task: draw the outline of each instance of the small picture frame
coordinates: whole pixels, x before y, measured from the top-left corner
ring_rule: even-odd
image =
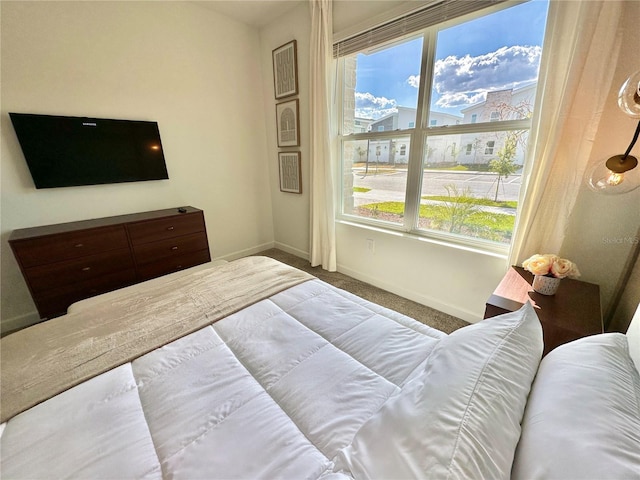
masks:
[[[298,94],[297,56],[297,43],[295,39],[272,51],[275,99],[279,99],[284,98]]]
[[[299,112],[299,102],[297,98],[283,103],[276,104],[277,140],[278,147],[293,147],[300,146],[299,129],[300,131]]]
[[[278,156],[279,160],[280,191],[285,192],[301,194],[302,192],[301,165],[301,159],[300,152],[279,152]]]

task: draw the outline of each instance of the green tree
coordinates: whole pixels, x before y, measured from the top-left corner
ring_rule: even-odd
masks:
[[[360,158],[360,162],[362,162],[362,158],[366,153],[366,157],[365,172],[362,178],[366,177],[368,173],[369,161],[369,142],[367,139],[367,147],[366,149],[361,146],[356,147],[356,152],[359,156]]]
[[[473,141],[472,146],[474,153],[473,160],[473,162],[475,165],[478,152],[482,147],[482,140],[476,137]]]
[[[513,134],[509,134],[506,139],[504,145],[497,153],[497,159],[494,159],[489,162],[489,170],[498,174],[498,177],[496,181],[496,188],[494,201],[497,201],[498,197],[499,188],[501,180],[505,179],[517,171],[519,167],[514,161],[516,154],[517,139]]]
[[[358,146],[355,150],[359,157],[359,161],[361,164],[363,160],[362,159],[363,156],[368,153],[367,149],[363,148],[362,146]]]
[[[451,143],[453,144],[446,146],[446,150],[450,152],[450,155],[452,159],[453,163],[457,163],[457,158],[459,155],[461,150],[457,146],[455,142]]]

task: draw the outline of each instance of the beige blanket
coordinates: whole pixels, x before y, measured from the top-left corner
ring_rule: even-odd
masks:
[[[0,345],[1,362],[0,367],[0,418],[1,422],[57,394],[110,369],[130,361],[171,341],[193,332],[247,306],[314,277],[306,273],[266,257],[247,257],[224,265],[200,271],[159,284],[137,286],[134,293],[123,289],[123,294],[100,302],[90,309],[82,309],[28,328],[2,338]]]

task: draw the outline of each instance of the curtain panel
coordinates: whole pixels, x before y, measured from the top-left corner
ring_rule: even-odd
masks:
[[[564,239],[569,218],[581,187],[606,99],[610,90],[621,43],[621,32],[619,28],[622,16],[622,3],[618,1],[573,1],[551,0],[537,95],[538,113],[534,119],[529,140],[529,159],[523,175],[523,187],[520,194],[518,217],[507,265],[520,264],[524,259],[536,253],[559,253]]]
[[[333,163],[331,146],[333,135],[330,118],[332,93],[331,73],[332,69],[332,4],[330,0],[310,0],[311,14],[310,71],[310,225],[310,259],[312,267],[321,265],[324,270],[336,271],[335,207]]]

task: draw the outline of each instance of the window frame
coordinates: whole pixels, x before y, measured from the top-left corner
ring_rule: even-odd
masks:
[[[471,134],[516,131],[530,131],[535,116],[539,106],[534,104],[533,115],[528,118],[515,120],[497,120],[464,124],[430,126],[428,117],[431,103],[431,81],[433,77],[438,32],[483,16],[489,15],[522,2],[505,2],[488,8],[484,8],[473,13],[424,28],[423,30],[376,45],[373,50],[380,50],[422,36],[423,44],[415,126],[405,129],[343,134],[344,122],[343,113],[345,57],[337,57],[338,88],[336,97],[338,134],[337,138],[339,164],[337,169],[338,179],[336,219],[346,223],[381,229],[390,233],[399,233],[435,241],[446,245],[470,248],[483,253],[507,255],[511,245],[494,241],[441,231],[418,228],[418,219],[422,186],[424,146],[430,136]],[[344,189],[345,160],[343,156],[345,142],[363,140],[379,140],[390,139],[398,136],[409,137],[410,146],[404,204],[405,208],[403,222],[397,223],[351,214],[344,211],[345,202]],[[520,193],[526,188],[526,180],[523,176]],[[523,166],[529,161],[526,151]],[[519,213],[519,209],[516,215],[516,223]]]

